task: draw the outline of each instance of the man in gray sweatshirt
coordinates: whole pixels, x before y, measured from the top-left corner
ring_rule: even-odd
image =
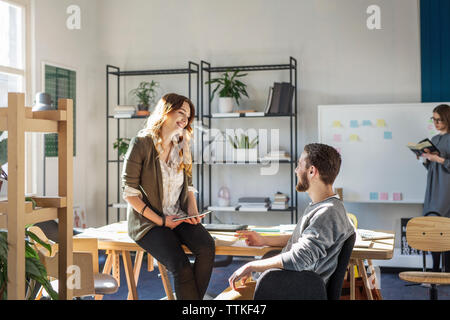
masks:
[[[283,247],[282,252],[274,257],[249,262],[234,272],[228,281],[231,287],[236,291],[236,283],[240,278],[243,282],[254,272],[262,272],[268,269],[276,268],[295,271],[307,270],[316,272],[326,283],[337,267],[338,256],[344,243],[355,231],[354,227],[347,216],[346,211],[341,200],[334,194],[332,185],[340,170],[341,158],[338,152],[332,147],[322,144],[310,144],[305,146],[295,171],[298,181],[296,188],[297,192],[307,192],[312,201],[306,209],[301,220],[297,224],[292,235],[264,236],[252,231],[239,231],[239,235],[245,238],[248,245],[253,246],[270,246]]]

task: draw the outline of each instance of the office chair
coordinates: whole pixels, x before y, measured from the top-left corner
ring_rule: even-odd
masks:
[[[98,240],[91,238],[73,238],[73,265],[80,267],[80,287],[73,290],[74,297],[111,294],[117,293],[118,288],[118,284],[115,278],[110,275],[99,272],[98,253]],[[41,250],[41,246],[37,243],[33,243],[38,252],[39,256],[47,271],[47,275],[56,280],[58,276],[58,244],[48,239],[44,232],[38,226],[32,226],[28,229],[42,240],[51,245],[51,255],[45,250]],[[37,298],[38,300],[42,295],[42,287]],[[52,286],[57,290],[56,282],[52,282]]]
[[[321,277],[317,273],[310,271],[292,271],[277,269],[271,269],[262,273],[256,284],[254,300],[339,300],[341,296],[342,287],[347,268],[356,238],[356,234],[352,234],[345,242],[339,254],[337,268],[331,276],[326,286]]]
[[[415,249],[425,251],[437,252],[450,251],[450,219],[445,217],[428,216],[426,217],[417,217],[409,220],[406,229],[406,237],[409,246]],[[450,284],[450,273],[444,272],[426,272],[424,268],[424,272],[401,272],[399,275],[400,279],[410,282],[421,284],[430,284],[429,295],[430,300],[438,300],[437,284]]]

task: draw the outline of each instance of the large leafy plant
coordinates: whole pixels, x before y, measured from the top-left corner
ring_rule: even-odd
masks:
[[[113,147],[114,149],[118,149],[119,157],[121,157],[125,155],[129,147],[130,139],[126,138],[119,138],[114,142]]]
[[[130,91],[130,94],[133,94],[138,100],[139,104],[141,104],[147,108],[151,105],[149,104],[154,104],[156,99],[157,93],[156,88],[159,87],[159,83],[155,81],[152,80],[151,82],[144,81],[140,82],[139,86],[136,88]]]
[[[26,288],[26,299],[34,299],[33,293],[35,292],[36,286],[40,285],[44,287],[44,288],[52,299],[57,300],[58,296],[57,292],[52,287],[48,279],[46,270],[39,258],[39,256],[34,247],[32,242],[34,241],[42,246],[51,253],[51,246],[47,243],[44,242],[32,232],[26,229],[25,232],[26,237],[25,242],[25,266]],[[0,300],[7,300],[7,269],[8,265],[7,260],[8,254],[7,231],[8,230],[0,229]]]
[[[235,70],[230,76],[229,71],[222,74],[221,77],[209,80],[204,83],[207,84],[217,84],[211,95],[210,100],[211,102],[216,92],[219,90],[219,97],[227,97],[234,98],[238,106],[239,105],[239,101],[244,94],[248,99],[248,95],[246,89],[246,85],[238,79],[243,77],[248,74],[242,74],[239,70]]]

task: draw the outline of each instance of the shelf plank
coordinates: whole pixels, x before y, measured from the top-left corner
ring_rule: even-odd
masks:
[[[50,120],[42,119],[26,119],[24,120],[25,124],[25,131],[28,132],[34,132],[53,133],[58,133],[58,123],[59,122]]]
[[[66,121],[67,117],[67,114],[65,110],[47,110],[45,111],[38,111],[32,112],[32,118],[35,119],[47,120],[58,121]]]
[[[65,197],[53,197],[50,196],[46,197],[32,197],[32,199],[36,201],[36,205],[37,207],[48,208],[46,207],[61,208],[66,207],[67,202],[67,198]]]
[[[34,210],[33,210],[29,213],[25,213],[25,224],[34,224],[40,222],[46,221],[53,220],[58,218],[58,209],[56,208],[38,208]]]
[[[8,212],[8,201],[0,201],[0,213],[7,214]],[[33,210],[32,206],[32,202],[30,201],[26,201],[25,204],[25,213],[31,213]]]

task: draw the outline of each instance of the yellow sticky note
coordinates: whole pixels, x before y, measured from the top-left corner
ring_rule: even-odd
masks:
[[[358,141],[359,140],[359,136],[356,134],[351,134],[350,137],[350,141]]]
[[[384,119],[377,119],[377,127],[385,127],[386,125],[386,123]]]
[[[342,127],[341,122],[339,120],[335,120],[334,122],[333,120],[333,127]]]

